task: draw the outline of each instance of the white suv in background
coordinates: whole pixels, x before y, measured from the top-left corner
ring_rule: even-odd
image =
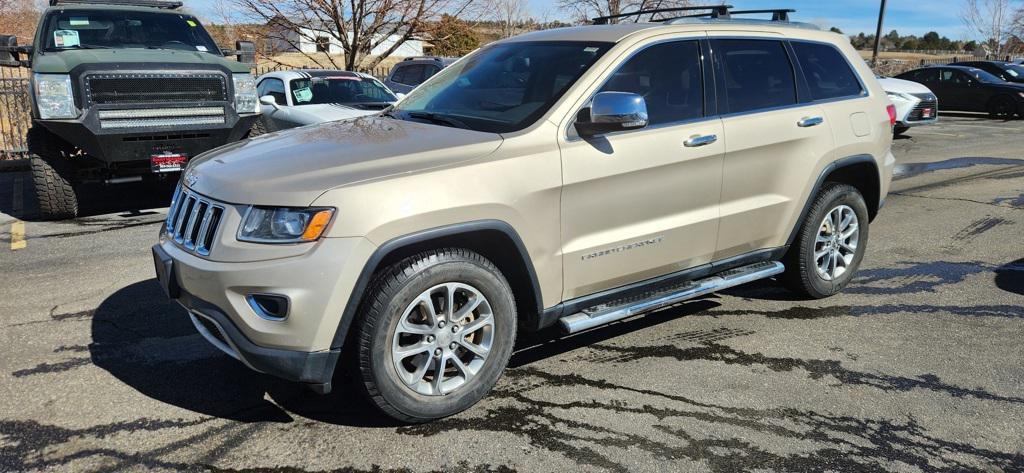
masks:
[[[893,128],[894,134],[899,135],[904,133],[911,127],[915,126],[935,124],[938,120],[938,100],[935,94],[925,86],[919,83],[895,78],[879,78],[879,82],[896,108],[896,123]]]

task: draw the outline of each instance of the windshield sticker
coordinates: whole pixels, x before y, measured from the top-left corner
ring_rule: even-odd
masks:
[[[313,97],[313,93],[309,87],[302,88],[293,90],[294,97],[298,103],[302,103],[311,101]]]
[[[198,51],[204,52],[208,52],[208,48],[205,46],[201,45],[197,45],[195,46]]]
[[[54,45],[58,48],[75,47],[80,45],[79,34],[76,30],[56,30],[54,33]]]
[[[88,26],[89,22],[88,18],[84,17],[71,17],[68,23],[72,26]]]
[[[196,27],[198,26],[197,22],[196,22],[192,20],[187,20],[187,24],[192,27]]]

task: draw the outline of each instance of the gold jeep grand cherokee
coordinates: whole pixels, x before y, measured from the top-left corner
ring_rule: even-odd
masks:
[[[518,330],[536,330],[556,324],[570,334],[736,285],[771,277],[811,299],[832,296],[850,282],[866,250],[869,224],[884,203],[894,162],[891,150],[893,115],[884,91],[845,37],[787,20],[788,11],[773,11],[773,21],[741,20],[724,5],[699,18],[564,28],[527,34],[488,45],[448,67],[380,115],[269,134],[214,150],[192,161],[176,194],[154,252],[158,277],[170,296],[186,308],[197,330],[213,344],[251,368],[327,391],[339,362],[352,363],[362,377],[357,386],[388,415],[411,423],[460,413],[486,395],[507,365]]]

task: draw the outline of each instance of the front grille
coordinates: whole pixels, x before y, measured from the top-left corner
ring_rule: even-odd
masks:
[[[907,121],[909,122],[925,120],[933,120],[937,118],[938,110],[938,104],[937,97],[932,94],[911,94],[922,100],[911,111],[907,117]],[[923,118],[922,116],[924,109],[931,109],[932,115],[928,118]]]
[[[214,73],[176,73],[162,74],[123,73],[119,74],[92,74],[85,78],[86,96],[91,104],[105,105],[112,104],[221,102],[228,102],[228,93],[225,76]]]
[[[204,256],[209,255],[225,210],[224,206],[180,186],[175,193],[170,206],[165,224],[167,235],[171,238],[180,246],[193,253]]]

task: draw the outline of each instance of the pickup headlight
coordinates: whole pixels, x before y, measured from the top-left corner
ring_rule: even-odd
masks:
[[[34,74],[35,98],[41,119],[72,119],[78,117],[78,112],[75,106],[71,80],[69,75],[57,74]]]
[[[252,74],[242,73],[232,75],[234,90],[234,104],[236,112],[240,114],[247,113],[260,113],[255,79]]]
[[[332,219],[334,209],[326,208],[286,208],[258,207],[254,206],[249,208],[243,219],[237,235],[238,240],[247,242],[262,243],[295,243],[315,241],[321,237]]]

